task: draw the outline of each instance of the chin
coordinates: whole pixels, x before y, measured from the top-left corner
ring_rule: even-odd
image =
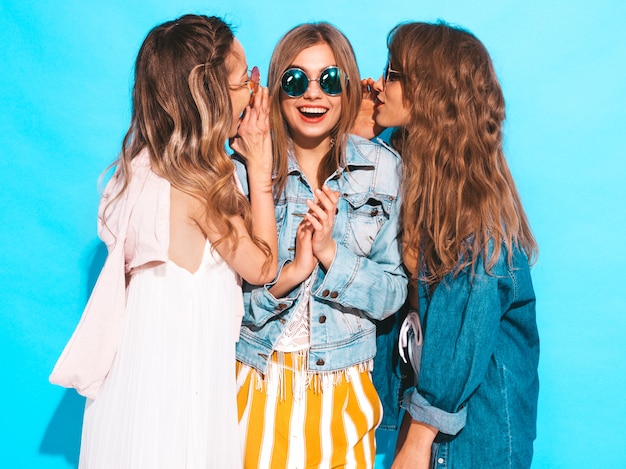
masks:
[[[238,130],[239,124],[238,122],[236,126],[235,124],[230,130],[228,136],[229,139],[235,138],[238,134]]]

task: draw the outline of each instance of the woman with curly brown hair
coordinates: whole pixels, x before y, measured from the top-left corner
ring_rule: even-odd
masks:
[[[406,411],[393,468],[440,468],[530,467],[536,423],[539,343],[535,314],[535,302],[529,265],[538,250],[502,150],[502,124],[505,117],[504,99],[489,55],[483,44],[469,32],[446,24],[408,23],[393,28],[388,39],[389,56],[383,77],[368,84],[375,96],[374,121],[380,127],[396,127],[390,141],[403,159],[401,224],[403,259],[411,278],[409,298],[411,308],[419,312],[424,340],[418,381],[404,395],[402,406]],[[388,378],[388,370],[375,370],[375,377]]]

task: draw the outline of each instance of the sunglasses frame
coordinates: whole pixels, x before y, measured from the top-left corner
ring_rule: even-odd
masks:
[[[248,78],[244,81],[239,83],[229,83],[228,85],[230,89],[234,90],[245,87],[248,87],[252,93],[257,92],[260,82],[259,70],[257,66],[252,67],[254,68],[248,70],[247,73]]]
[[[384,82],[390,82],[399,81],[402,74],[400,71],[394,70],[391,67],[390,61],[388,61],[385,66],[383,70],[383,74]]]
[[[329,96],[337,96],[342,94],[348,81],[348,77],[344,75],[341,69],[338,66],[334,65],[324,68],[321,72],[319,77],[315,79],[309,78],[305,71],[298,67],[291,67],[284,71],[281,77],[280,84],[282,92],[287,96],[293,98],[297,98],[305,94],[311,82],[317,81],[323,93]],[[300,94],[295,94],[292,92],[288,92],[285,88],[285,83],[286,77],[289,73],[293,73],[295,71],[300,73],[300,79],[304,79],[303,90]],[[324,76],[331,69],[336,71],[338,73],[339,83],[341,88],[338,93],[333,93],[327,90],[325,85],[320,81]]]

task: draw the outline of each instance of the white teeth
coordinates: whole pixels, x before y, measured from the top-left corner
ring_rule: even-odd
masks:
[[[310,107],[302,107],[298,109],[300,112],[310,114],[324,114],[328,110],[324,108]]]

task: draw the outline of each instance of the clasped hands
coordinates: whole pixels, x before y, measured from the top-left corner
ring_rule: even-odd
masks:
[[[303,215],[303,219],[298,228],[296,236],[296,248],[294,260],[294,268],[305,278],[312,272],[318,262],[326,269],[329,269],[335,256],[337,245],[332,235],[340,193],[325,185],[320,189],[315,189],[315,199],[307,200],[308,212]]]

